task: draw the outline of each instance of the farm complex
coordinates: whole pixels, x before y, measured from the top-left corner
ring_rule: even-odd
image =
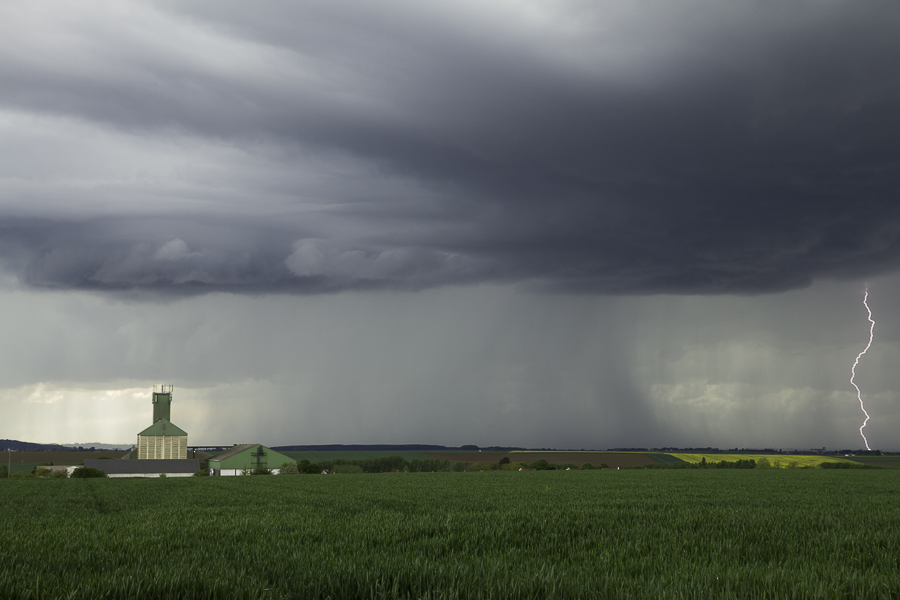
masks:
[[[153,386],[151,423],[137,434],[136,443],[128,453],[83,451],[47,452],[7,452],[7,466],[0,465],[0,472],[6,477],[86,476],[75,471],[81,466],[93,475],[114,478],[141,478],[256,475],[311,474],[463,472],[622,469],[702,469],[719,468],[760,469],[861,468],[900,468],[900,456],[869,455],[855,456],[850,451],[826,453],[824,448],[809,454],[791,454],[778,451],[720,451],[711,448],[679,451],[666,451],[639,449],[617,450],[542,450],[464,447],[456,448],[428,445],[382,446],[300,446],[268,447],[257,442],[214,447],[189,446],[188,433],[172,421],[173,385]]]
[[[240,444],[214,455],[198,450],[189,450],[187,433],[171,421],[171,407],[174,389],[170,384],[153,388],[152,399],[152,424],[137,435],[137,442],[134,449],[119,460],[110,461],[107,457],[84,460],[84,466],[101,471],[110,477],[158,477],[163,476],[180,477],[191,476],[207,468],[212,475],[238,475],[261,470],[278,473],[279,466],[288,463],[295,463],[294,459],[259,444]]]
[[[570,451],[461,447],[426,446],[378,447],[330,446],[324,450],[320,447],[292,446],[271,448],[259,443],[246,443],[225,447],[191,447],[188,442],[188,433],[172,421],[173,385],[162,385],[152,388],[152,417],[149,426],[139,432],[133,449],[124,455],[113,452],[17,452],[15,464],[9,454],[7,475],[33,471],[39,466],[56,469],[67,464],[69,474],[80,464],[116,478],[129,477],[184,477],[200,474],[227,476],[254,474],[278,474],[283,465],[290,467],[289,473],[350,473],[513,470],[522,471],[564,469],[683,468],[723,467],[792,469],[797,468],[814,468],[823,465],[900,467],[899,456],[856,456],[818,451],[814,454],[788,454],[777,451],[764,452],[674,451],[625,450],[589,451]]]

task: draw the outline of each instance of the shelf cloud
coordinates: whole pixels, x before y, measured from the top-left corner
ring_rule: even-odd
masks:
[[[281,2],[260,10],[238,2],[89,2],[6,3],[0,19],[3,86],[0,90],[0,258],[7,271],[28,287],[61,289],[318,293],[357,289],[418,289],[467,283],[523,283],[541,288],[604,294],[759,293],[805,287],[813,280],[891,273],[900,266],[900,117],[900,88],[894,59],[900,54],[900,8],[894,2],[749,2],[738,5],[590,2],[461,2],[442,7],[411,2],[312,6]]]

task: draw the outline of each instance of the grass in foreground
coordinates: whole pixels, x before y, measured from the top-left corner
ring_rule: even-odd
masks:
[[[345,476],[296,476],[131,480],[31,480],[0,482],[0,503],[8,512],[0,527],[0,598],[544,598],[895,598],[900,596],[900,481],[893,471],[709,470],[667,471],[627,471],[458,473]]]

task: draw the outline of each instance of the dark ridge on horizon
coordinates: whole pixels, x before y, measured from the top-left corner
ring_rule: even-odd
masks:
[[[5,451],[24,452],[22,451],[33,452],[78,451],[78,446],[66,446],[58,444],[43,444],[14,440],[2,439],[0,442],[0,450]]]
[[[425,444],[324,444],[320,445],[296,445],[270,446],[275,451],[317,451],[321,452],[328,451],[435,451],[458,450],[480,450],[499,451],[523,450],[527,448],[515,447],[500,447],[496,446],[486,447],[479,447],[474,445],[452,446]]]

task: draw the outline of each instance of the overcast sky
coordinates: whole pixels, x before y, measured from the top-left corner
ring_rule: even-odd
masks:
[[[871,420],[864,431],[872,448],[900,451],[900,77],[900,4],[894,1],[571,1],[270,3],[157,1],[8,2],[0,4],[0,304],[5,308],[0,370],[0,438],[48,442],[130,442],[150,422],[152,384],[175,384],[172,420],[189,433],[189,444],[422,443],[582,448],[688,446],[862,449],[862,412],[849,380],[851,364],[869,341],[864,289],[876,322],[874,343],[856,371]]]

